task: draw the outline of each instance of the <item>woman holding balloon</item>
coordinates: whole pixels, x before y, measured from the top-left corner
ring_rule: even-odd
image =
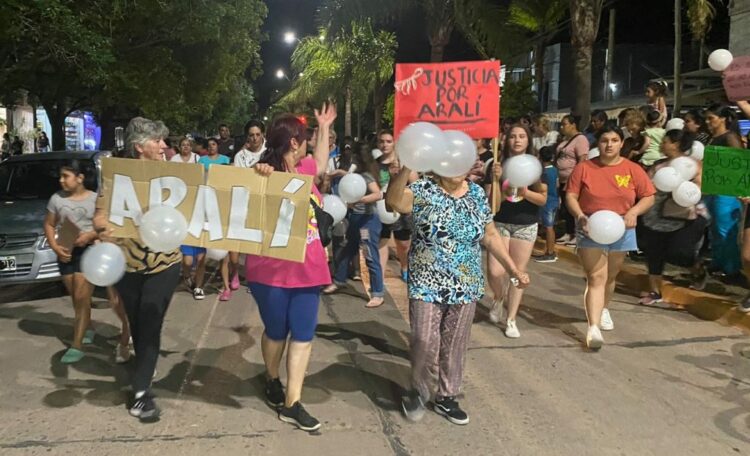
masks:
[[[648,211],[653,204],[656,191],[646,173],[639,165],[620,156],[623,140],[623,133],[617,126],[606,125],[602,130],[598,139],[599,157],[579,163],[573,171],[567,183],[566,194],[567,207],[577,222],[577,251],[587,278],[587,286],[584,296],[585,307],[589,324],[586,337],[587,347],[598,350],[604,342],[600,329],[609,330],[615,328],[607,307],[614,292],[615,282],[627,252],[637,250],[635,230],[638,217]]]
[[[688,199],[700,200],[701,170],[700,162],[689,157],[695,140],[693,135],[683,130],[671,130],[666,132],[660,146],[661,152],[668,158],[655,163],[649,172],[658,191],[655,196],[655,202],[651,209],[643,215],[639,234],[642,248],[646,255],[649,273],[649,290],[641,295],[640,304],[653,305],[662,301],[662,273],[667,262],[680,266],[693,268],[696,277],[705,277],[706,273],[701,262],[696,262],[708,222],[704,216],[706,212],[705,206]]]
[[[62,364],[70,364],[81,360],[84,355],[82,346],[93,342],[94,332],[90,327],[91,321],[91,300],[95,286],[86,277],[81,267],[82,258],[87,248],[99,239],[93,225],[97,194],[86,188],[85,183],[89,177],[93,177],[94,169],[87,169],[79,160],[74,160],[61,167],[59,180],[62,190],[51,197],[47,207],[47,212],[44,223],[44,229],[47,241],[51,248],[57,255],[59,268],[63,283],[73,302],[75,314],[73,340],[70,347],[61,358]],[[108,296],[113,310],[121,322],[122,328],[119,341],[115,351],[115,361],[124,364],[130,357],[130,349],[129,345],[130,333],[127,317],[117,294],[111,287],[107,287]],[[57,227],[66,221],[76,227],[78,232],[71,251],[58,243]]]
[[[511,128],[506,136],[502,152],[502,162],[493,164],[492,178],[500,182],[502,193],[494,218],[495,225],[515,265],[521,270],[525,270],[531,257],[537,236],[539,209],[547,203],[547,186],[540,181],[542,167],[534,150],[529,128],[517,123]],[[489,284],[493,291],[494,297],[490,313],[490,320],[495,323],[501,322],[504,307],[507,311],[505,335],[510,338],[520,338],[520,332],[517,327],[516,318],[523,295],[523,289],[510,286],[510,275],[496,258],[489,256],[488,261]],[[522,164],[513,157],[524,157]],[[514,181],[523,180],[522,187]],[[491,185],[487,185],[486,190],[489,195]],[[508,175],[503,177],[503,167]]]
[[[321,241],[314,209],[310,206],[308,214],[307,244],[304,262],[300,263],[252,255],[248,255],[245,262],[248,285],[257,305],[265,327],[261,342],[261,350],[267,371],[265,393],[267,403],[277,409],[279,420],[293,424],[304,431],[313,431],[320,428],[320,422],[306,411],[300,402],[304,380],[310,356],[317,320],[321,286],[331,284],[326,252]],[[276,119],[267,134],[267,151],[254,169],[262,175],[269,175],[273,170],[309,175],[320,181],[326,172],[329,158],[329,131],[337,115],[334,104],[325,104],[320,111],[314,110],[318,124],[317,141],[313,156],[306,156],[307,146],[307,133],[305,124],[293,114],[284,115]],[[280,379],[280,365],[287,345],[287,385],[286,394]],[[321,196],[317,186],[313,185],[311,198],[317,205],[321,205]]]
[[[115,240],[121,249],[126,261],[126,273],[115,286],[123,301],[131,328],[136,358],[135,372],[132,381],[134,399],[128,413],[144,422],[157,420],[161,411],[156,405],[150,388],[159,355],[161,331],[168,307],[181,276],[181,254],[177,244],[172,250],[163,251],[151,242],[141,239],[145,230],[158,232],[154,225],[167,226],[174,222],[166,217],[156,221],[146,213],[141,222],[139,238],[123,238]],[[128,157],[146,161],[163,161],[164,138],[169,134],[163,122],[137,117],[130,121],[125,132],[126,153]],[[95,226],[100,238],[107,239],[107,209],[102,205],[97,205]],[[172,243],[175,239],[168,239],[166,243]]]
[[[365,184],[365,194],[351,204],[351,211],[346,236],[346,243],[335,259],[334,263],[335,267],[334,282],[323,290],[323,294],[331,294],[335,292],[341,287],[345,286],[351,261],[357,254],[361,247],[365,255],[365,262],[369,271],[371,299],[365,307],[372,308],[381,306],[384,301],[384,291],[383,274],[378,250],[382,224],[378,216],[376,206],[378,201],[383,200],[383,194],[377,180],[379,168],[372,155],[371,148],[365,143],[356,143],[353,161],[356,166],[355,174],[349,174],[342,179],[339,186],[339,195],[346,196],[356,192],[355,197],[361,195],[361,190],[349,190],[348,186],[353,185],[357,182]]]
[[[492,215],[484,192],[480,186],[466,180],[477,155],[471,138],[461,132],[443,132],[433,124],[417,123],[409,126],[401,134],[398,147],[401,162],[406,165],[390,184],[386,199],[388,205],[400,213],[412,213],[414,228],[409,256],[409,277],[408,286],[410,323],[411,391],[403,398],[402,407],[408,419],[415,421],[423,417],[426,403],[433,394],[432,377],[437,366],[439,379],[433,410],[455,424],[468,425],[469,417],[456,400],[461,388],[465,356],[477,302],[484,293],[481,244],[504,266],[520,287],[528,286],[529,277],[516,267],[492,221]],[[431,174],[407,186],[411,173],[410,167]]]

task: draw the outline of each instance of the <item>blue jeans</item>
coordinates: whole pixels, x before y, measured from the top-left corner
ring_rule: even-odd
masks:
[[[713,219],[711,224],[710,235],[712,258],[712,265],[729,275],[737,273],[741,270],[741,262],[738,243],[738,236],[742,211],[742,205],[736,197],[731,196],[709,195],[704,200]]]
[[[381,267],[379,255],[379,242],[382,225],[377,214],[349,214],[349,225],[346,236],[348,240],[335,259],[335,268],[334,281],[338,286],[346,283],[350,263],[359,250],[360,246],[365,247],[365,259],[370,275],[371,296],[376,297],[384,296],[383,272]]]

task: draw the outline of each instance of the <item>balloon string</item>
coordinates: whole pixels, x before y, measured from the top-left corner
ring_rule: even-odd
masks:
[[[424,74],[424,70],[420,67],[415,70],[411,77],[400,81],[396,81],[394,85],[395,89],[400,92],[404,95],[409,95],[412,89],[416,89],[418,86],[417,80]]]

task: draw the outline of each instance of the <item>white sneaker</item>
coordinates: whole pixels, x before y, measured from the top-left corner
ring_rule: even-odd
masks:
[[[567,233],[560,237],[561,238],[556,239],[556,244],[565,244],[574,238]]]
[[[492,305],[490,309],[489,316],[489,320],[493,323],[498,324],[502,319],[503,313],[503,309],[504,305],[502,300],[493,300]]]
[[[506,323],[505,335],[509,338],[520,338],[520,333],[517,327],[516,322],[515,320],[511,320],[509,319]]]
[[[614,324],[608,309],[604,308],[601,317],[600,322],[600,326],[601,330],[605,331],[609,331],[614,330]]]
[[[118,342],[117,346],[115,350],[115,362],[118,364],[123,364],[129,361],[131,356],[130,345],[123,345]]]
[[[587,347],[593,350],[597,350],[601,348],[604,342],[604,340],[599,327],[595,325],[588,326],[588,330],[586,340]]]

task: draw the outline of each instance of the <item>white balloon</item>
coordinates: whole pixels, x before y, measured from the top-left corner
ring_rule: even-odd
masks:
[[[111,286],[118,282],[124,276],[126,265],[126,261],[121,249],[118,245],[108,242],[101,242],[86,249],[81,259],[81,270],[87,280],[94,285],[104,287]]]
[[[685,156],[673,159],[670,163],[670,166],[678,171],[681,175],[685,181],[689,181],[693,179],[696,175],[698,171],[698,166],[697,161],[692,158]]]
[[[397,212],[388,212],[385,204],[385,200],[378,200],[376,206],[377,214],[382,224],[390,224],[394,223],[399,219],[401,215]]]
[[[698,161],[702,161],[704,157],[705,147],[700,141],[694,141],[691,147],[691,151],[689,157],[693,159]]]
[[[663,167],[656,172],[653,178],[653,183],[657,189],[663,192],[672,192],[685,180],[677,169],[670,167]]]
[[[708,59],[708,63],[711,68],[715,71],[723,72],[732,62],[733,56],[729,50],[723,49],[717,49],[710,54]]]
[[[206,257],[211,260],[218,261],[222,261],[228,255],[228,251],[227,250],[219,249],[208,248],[206,253]]]
[[[444,137],[448,147],[445,156],[433,167],[432,171],[436,174],[443,177],[457,177],[467,175],[474,165],[477,159],[476,148],[473,140],[464,132],[451,130],[443,132]]]
[[[539,181],[542,173],[542,166],[540,161],[536,157],[526,154],[511,157],[503,163],[503,169],[504,177],[508,180],[508,184],[512,187],[517,188],[527,187]]]
[[[676,190],[672,192],[672,196],[676,204],[683,207],[691,207],[700,202],[702,196],[700,188],[694,182],[683,182]]]
[[[336,195],[326,194],[323,198],[323,210],[332,216],[334,220],[334,225],[339,223],[346,217],[347,211],[347,207],[345,203]]]
[[[447,153],[448,147],[442,130],[438,127],[432,124],[425,122],[418,122],[408,125],[400,134],[396,146],[396,150],[398,154],[401,164],[417,172],[427,172],[433,170],[435,166],[443,160]]]
[[[677,118],[670,119],[667,123],[665,127],[666,132],[667,131],[674,130],[683,130],[684,128],[684,120],[681,118],[675,117]]]
[[[160,205],[151,208],[145,213],[141,219],[139,229],[140,238],[149,249],[156,252],[168,252],[177,249],[183,242],[187,235],[188,225],[184,216],[176,209],[169,206]]]
[[[625,224],[623,218],[618,214],[612,211],[606,210],[600,210],[591,215],[588,219],[587,227],[588,231],[588,237],[599,244],[608,245],[615,243],[622,238],[625,232]]]
[[[338,190],[340,198],[346,203],[354,203],[360,200],[366,193],[367,189],[367,185],[364,179],[360,174],[351,173],[344,176],[339,183]]]

